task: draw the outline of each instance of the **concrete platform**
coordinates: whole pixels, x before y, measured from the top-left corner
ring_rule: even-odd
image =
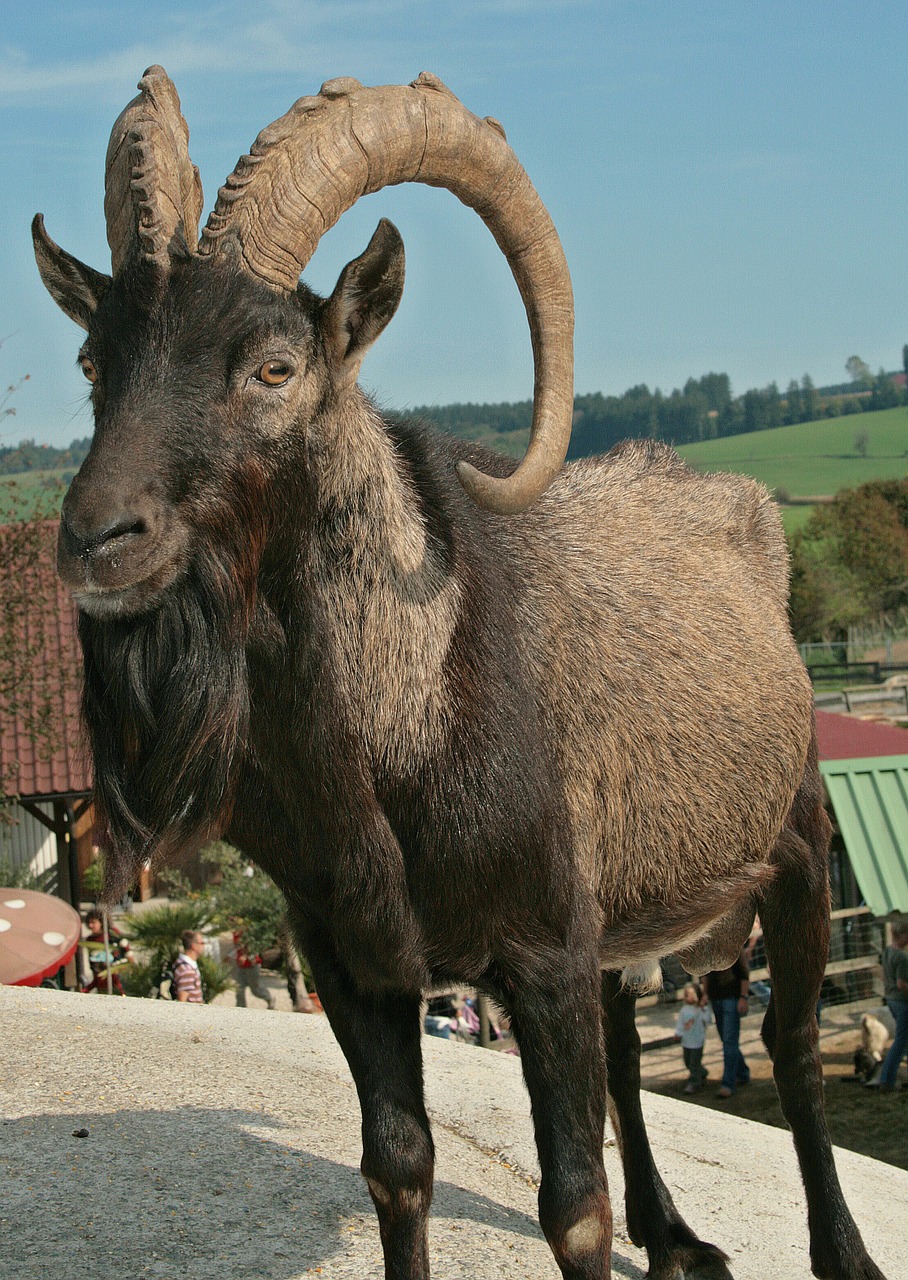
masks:
[[[359,1105],[345,1064],[323,1017],[102,997],[0,987],[0,1275],[6,1280],[148,1277],[157,1280],[298,1280],[315,1274],[333,1280],[379,1280],[383,1273],[376,1221],[359,1172]],[[431,1235],[432,1273],[443,1280],[556,1280],[559,1274],[535,1221],[536,1160],[527,1100],[517,1059],[430,1038],[425,1043],[427,1088],[438,1153]],[[662,1174],[693,1228],[728,1251],[737,1280],[798,1280],[809,1275],[805,1210],[793,1149],[785,1132],[645,1094],[648,1123]],[[871,1252],[891,1280],[905,1276],[905,1218],[908,1211],[908,1172],[841,1150],[836,1155],[846,1194]],[[612,1144],[605,1153],[616,1206],[615,1276],[639,1280],[647,1262],[624,1236],[620,1162]]]

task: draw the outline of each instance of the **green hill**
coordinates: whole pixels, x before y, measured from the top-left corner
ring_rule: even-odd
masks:
[[[0,524],[30,518],[36,515],[52,518],[56,518],[73,472],[71,468],[67,469],[34,471],[6,476],[0,473]]]
[[[683,446],[677,451],[697,470],[742,472],[759,480],[772,489],[783,490],[795,498],[831,495],[843,488],[852,488],[872,480],[899,478],[908,472],[908,408],[903,407],[787,426]]]

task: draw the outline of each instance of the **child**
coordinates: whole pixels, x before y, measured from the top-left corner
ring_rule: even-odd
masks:
[[[685,1064],[689,1073],[689,1079],[683,1091],[690,1095],[701,1088],[708,1074],[702,1065],[702,1057],[705,1040],[706,1028],[712,1021],[712,1015],[705,998],[699,986],[692,983],[685,986],[683,993],[683,1004],[676,1021],[675,1038],[681,1042]]]
[[[83,919],[89,935],[84,940],[92,975],[92,981],[81,989],[86,993],[95,991],[101,994],[107,993],[108,968],[110,969],[112,993],[126,996],[117,969],[133,961],[129,940],[124,937],[116,926],[111,923],[100,910],[95,908],[88,911]],[[107,936],[105,941],[105,927]]]

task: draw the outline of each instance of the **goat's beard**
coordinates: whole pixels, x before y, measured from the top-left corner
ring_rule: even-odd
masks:
[[[185,854],[224,830],[229,820],[237,768],[246,737],[249,703],[245,641],[251,609],[236,571],[212,557],[193,562],[183,579],[151,613],[123,619],[99,619],[80,614],[80,634],[85,664],[83,713],[93,757],[99,842],[104,852],[106,900],[115,901],[132,887],[143,865]]]

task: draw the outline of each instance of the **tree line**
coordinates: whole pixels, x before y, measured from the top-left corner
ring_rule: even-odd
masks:
[[[640,383],[620,395],[582,394],[574,398],[574,425],[567,458],[578,458],[606,452],[625,438],[652,438],[679,445],[842,415],[895,407],[908,401],[908,344],[903,348],[906,388],[898,387],[893,374],[881,369],[875,376],[857,355],[845,361],[850,382],[817,389],[809,375],[791,381],[783,394],[775,382],[734,398],[728,374],[712,372],[689,378],[682,388],[667,394]],[[529,431],[532,415],[531,400],[495,403],[456,403],[445,406],[417,406],[411,413],[445,430],[468,439],[482,439],[494,446],[496,437]],[[14,446],[0,446],[0,475],[41,470],[78,469],[88,452],[92,437],[83,437],[60,449],[25,438]],[[6,399],[19,387],[8,387]]]
[[[618,396],[607,396],[599,392],[574,397],[574,425],[567,458],[577,458],[603,453],[627,438],[652,438],[679,445],[831,417],[893,407],[908,402],[905,390],[897,385],[892,374],[881,370],[874,377],[857,357],[860,368],[850,383],[817,389],[809,375],[791,381],[783,394],[775,382],[734,398],[728,374],[711,372],[688,380],[683,387],[666,394],[641,383]],[[418,407],[412,412],[448,431],[475,440],[529,429],[533,403],[529,401],[483,405],[470,403]]]
[[[44,444],[36,444],[33,439],[24,439],[14,446],[0,446],[0,475],[19,474],[42,470],[70,469],[74,472],[79,468],[87,455],[91,444],[91,436],[80,439],[74,439],[69,446],[59,448]]]

